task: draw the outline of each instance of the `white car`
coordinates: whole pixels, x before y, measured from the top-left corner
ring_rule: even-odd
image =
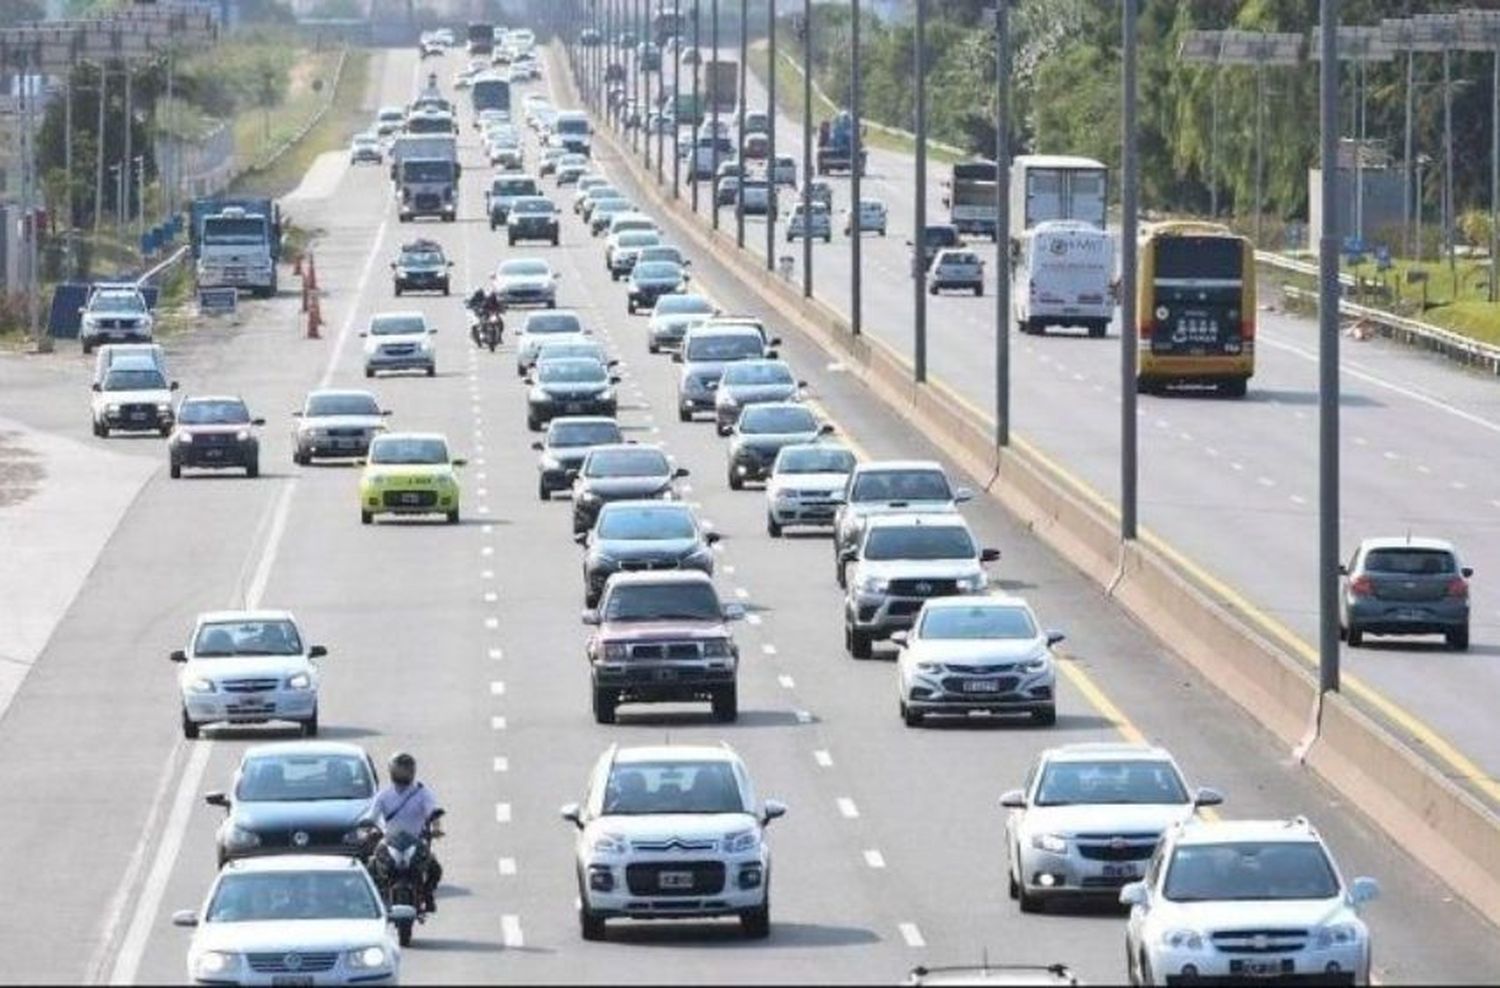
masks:
[[[518,377],[526,377],[534,365],[542,343],[557,341],[588,342],[592,337],[574,310],[556,309],[547,311],[530,313],[521,327],[516,340],[516,367]]]
[[[618,917],[645,919],[738,916],[745,936],[764,939],[770,932],[771,855],[764,836],[768,823],[784,815],[787,807],[771,799],[758,806],[750,775],[740,758],[727,746],[613,747],[601,757],[591,775],[584,802],[563,807],[562,816],[578,828],[575,850],[581,935],[587,940],[603,940],[607,919]]]
[[[1372,878],[1358,878],[1346,886],[1319,833],[1303,818],[1286,821],[1194,821],[1170,830],[1142,881],[1124,886],[1118,896],[1131,909],[1126,931],[1127,971],[1131,983],[1148,985],[1187,982],[1270,981],[1368,985],[1371,979],[1371,935],[1358,910],[1379,895],[1379,884]]]
[[[999,594],[972,598],[948,597],[925,601],[911,630],[893,633],[892,640],[898,647],[898,696],[900,713],[907,727],[919,727],[928,715],[1027,714],[1039,725],[1052,726],[1056,720],[1055,693],[1056,670],[1051,647],[1064,639],[1062,632],[1041,629],[1029,605],[1020,598]]]
[[[379,371],[422,370],[430,377],[435,376],[435,350],[432,338],[436,331],[421,311],[408,311],[379,313],[372,316],[367,330],[360,332],[360,337],[364,338],[364,375],[372,379]]]
[[[389,928],[393,921],[415,919],[414,907],[398,905],[387,908],[363,864],[347,856],[287,855],[234,860],[219,872],[200,911],[179,911],[172,916],[174,925],[195,930],[187,953],[187,983],[254,985],[395,984],[400,980],[401,951]]]
[[[142,293],[132,285],[101,285],[92,292],[85,307],[80,310],[81,318],[79,336],[83,353],[88,354],[98,345],[110,343],[149,343],[153,339],[154,319]]]
[[[92,385],[91,414],[93,431],[96,436],[107,437],[113,431],[156,431],[163,436],[169,435],[176,423],[171,394],[178,388],[177,381],[168,382],[156,361],[147,355],[131,355],[116,358]]]
[[[887,208],[881,200],[870,198],[861,198],[857,212],[853,209],[845,209],[843,230],[844,236],[852,236],[857,224],[857,228],[860,233],[873,230],[883,237],[887,234]]]
[[[938,251],[929,275],[929,294],[936,295],[942,290],[972,291],[975,296],[982,296],[984,291],[984,262],[975,252],[966,248],[949,248]]]
[[[198,617],[188,648],[171,652],[170,659],[180,665],[181,721],[184,738],[198,739],[202,726],[216,724],[261,724],[273,721],[294,722],[307,738],[318,733],[319,672],[315,660],[328,654],[324,646],[307,644],[291,614],[280,610],[207,612]]]
[[[292,431],[293,462],[304,467],[317,458],[361,457],[366,455],[373,439],[386,431],[386,419],[390,414],[389,409],[382,409],[376,397],[368,391],[319,389],[308,393],[301,409],[292,414],[295,421]]]
[[[664,295],[658,298],[652,311],[647,331],[648,352],[655,354],[664,349],[675,349],[681,346],[683,340],[690,329],[719,314],[720,310],[705,296],[685,293]]]
[[[1006,824],[1010,893],[1024,912],[1037,912],[1050,897],[1116,895],[1121,887],[1141,878],[1163,835],[1170,827],[1192,818],[1197,808],[1220,805],[1223,796],[1211,789],[1190,790],[1172,756],[1166,750],[1145,745],[1117,743],[1093,744],[1066,745],[1044,751],[1028,774],[1028,788],[1004,793],[1000,805],[1010,810]]]
[[[827,206],[818,202],[812,202],[810,216],[804,208],[805,204],[799,200],[794,206],[787,227],[785,235],[787,241],[804,238],[821,239],[826,243],[831,242],[832,236],[831,220]]]
[[[786,526],[832,526],[848,477],[856,463],[855,454],[844,446],[832,443],[787,445],[779,451],[766,484],[767,517],[766,524],[768,534],[774,538],[780,537]]]

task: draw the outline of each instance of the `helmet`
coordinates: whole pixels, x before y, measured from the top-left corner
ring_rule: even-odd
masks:
[[[416,760],[410,753],[400,752],[390,758],[388,764],[388,772],[392,783],[399,786],[411,785],[416,776]]]

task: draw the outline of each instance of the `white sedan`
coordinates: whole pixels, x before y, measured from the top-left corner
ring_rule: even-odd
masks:
[[[367,871],[358,860],[345,856],[287,855],[238,860],[225,865],[215,880],[200,911],[179,911],[172,916],[174,925],[195,929],[187,953],[188,983],[259,985],[393,984],[399,981],[401,954],[389,923],[416,918],[414,907],[399,905],[387,909]]]
[[[319,673],[314,660],[327,654],[325,646],[306,644],[291,614],[283,611],[228,611],[200,614],[188,649],[171,652],[171,661],[183,664],[178,677],[182,700],[182,730],[186,739],[196,739],[204,725],[289,721],[297,724],[305,737],[317,735]]]

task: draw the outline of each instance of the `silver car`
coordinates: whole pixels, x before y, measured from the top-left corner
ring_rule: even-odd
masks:
[[[849,475],[856,465],[856,457],[849,448],[833,443],[786,445],[778,453],[766,484],[767,513],[766,526],[768,535],[778,539],[786,526],[830,525],[834,520]]]
[[[975,296],[982,296],[984,292],[983,283],[984,264],[977,254],[967,248],[950,248],[939,251],[932,266],[929,277],[929,293],[935,295],[944,290],[972,291]]]
[[[518,377],[526,377],[537,359],[541,346],[545,343],[555,341],[586,342],[590,340],[590,334],[575,311],[555,309],[547,312],[538,312],[529,314],[522,325],[516,341],[516,369]]]
[[[534,258],[517,258],[502,262],[495,276],[495,289],[506,308],[533,305],[556,308],[556,282],[560,277],[546,260]]]
[[[318,458],[365,456],[372,438],[386,430],[385,418],[391,414],[389,410],[382,409],[373,393],[362,391],[333,390],[315,390],[307,395],[302,409],[292,413],[295,420],[292,437],[294,463],[305,466]]]
[[[805,203],[799,202],[794,206],[785,234],[787,242],[805,237],[821,239],[826,243],[832,241],[831,222],[828,206],[818,202],[812,202],[810,219],[804,208]]]
[[[716,328],[704,325],[688,333],[680,350],[673,354],[673,362],[683,364],[679,377],[677,393],[679,419],[683,422],[691,422],[696,412],[715,408],[716,392],[725,367],[734,362],[766,358],[775,355],[766,348],[777,344],[778,340],[766,341],[758,329],[749,326]]]
[[[720,313],[714,303],[701,294],[667,294],[657,299],[647,329],[648,352],[655,354],[664,349],[677,349],[691,328]]]
[[[843,232],[845,236],[852,236],[857,227],[860,233],[867,231],[876,231],[883,238],[887,232],[887,208],[881,200],[870,198],[861,198],[857,211],[851,208],[845,211],[844,217]]]
[[[1401,537],[1364,539],[1347,566],[1341,568],[1342,635],[1351,647],[1360,647],[1366,635],[1397,635],[1442,634],[1451,649],[1466,650],[1469,645],[1470,617],[1469,582],[1474,570],[1461,564],[1453,544],[1440,539]]]

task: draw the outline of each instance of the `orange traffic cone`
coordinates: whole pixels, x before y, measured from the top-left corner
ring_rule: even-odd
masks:
[[[319,301],[317,295],[312,295],[309,306],[307,320],[307,339],[321,339],[319,330],[322,320]]]
[[[302,256],[299,252],[294,263],[294,275],[299,278],[303,278],[303,271]]]
[[[318,286],[315,263],[315,257],[310,251],[307,256],[306,275],[305,281],[309,291],[316,293],[318,290]]]

